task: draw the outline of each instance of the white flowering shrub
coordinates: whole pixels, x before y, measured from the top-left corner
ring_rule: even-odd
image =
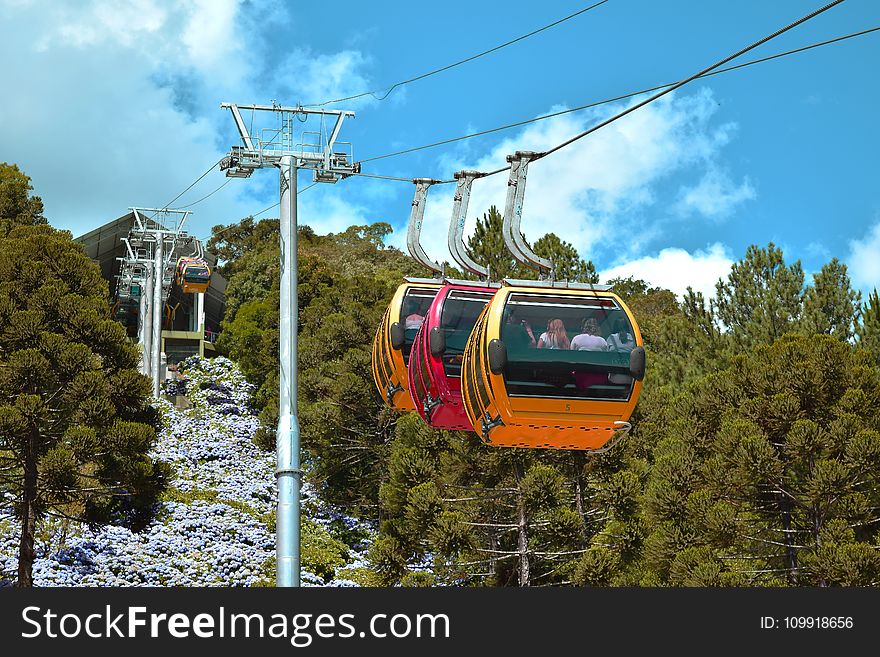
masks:
[[[191,408],[177,409],[165,398],[156,402],[164,422],[151,455],[170,463],[175,474],[151,524],[138,533],[121,526],[107,526],[93,530],[80,523],[52,518],[40,522],[33,574],[36,586],[247,586],[272,584],[274,555],[275,455],[256,448],[252,440],[259,423],[250,402],[253,389],[232,361],[221,357],[208,360],[192,357],[180,363]],[[353,586],[367,568],[364,556],[374,529],[325,505],[311,486],[303,486],[302,584],[306,586]],[[11,584],[16,578],[19,526],[15,519],[0,512],[0,584]]]

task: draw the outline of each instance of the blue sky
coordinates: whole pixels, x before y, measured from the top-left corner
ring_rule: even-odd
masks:
[[[189,185],[237,141],[233,123],[219,103],[314,103],[389,85],[475,54],[579,10],[588,2],[448,2],[430,5],[388,1],[313,3],[272,0],[90,0],[63,2],[0,0],[0,50],[5,66],[5,97],[0,106],[0,160],[18,163],[31,177],[52,224],[79,234],[127,212],[128,206],[162,206]],[[855,285],[865,291],[880,285],[880,206],[876,71],[880,58],[879,32],[693,83],[531,166],[522,230],[533,240],[550,230],[572,243],[606,275],[633,274],[680,292],[689,284],[708,293],[750,244],[775,243],[812,273],[834,256],[847,263]],[[614,0],[545,32],[443,73],[397,89],[383,102],[368,97],[343,106],[358,112],[340,135],[362,159],[478,131],[682,79],[820,6],[823,1],[727,2]],[[622,101],[447,146],[364,164],[364,171],[387,176],[448,178],[462,168],[490,170],[504,165],[504,155],[518,149],[546,150],[635,101]],[[299,220],[322,232],[343,230],[349,224],[388,221],[396,230],[389,243],[402,245],[414,186],[407,183],[353,177],[334,185],[318,185],[299,195]],[[234,180],[191,210],[190,231],[205,237],[212,225],[236,221],[277,202],[277,174],[262,170],[248,180]],[[880,25],[880,2],[850,0],[746,55],[741,62]],[[452,188],[431,188],[423,241],[430,256],[443,259]],[[468,227],[492,204],[503,205],[506,175],[475,182]],[[226,182],[216,169],[175,204],[191,204]]]

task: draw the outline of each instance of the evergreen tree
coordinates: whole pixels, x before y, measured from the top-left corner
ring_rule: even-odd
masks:
[[[842,340],[850,340],[854,333],[854,324],[860,303],[860,294],[852,289],[845,265],[835,258],[822,267],[821,271],[813,276],[813,285],[807,287],[804,297],[803,311],[800,323],[801,330],[808,334],[828,334]]]
[[[880,580],[880,557],[873,548],[878,538],[876,511],[880,497],[880,374],[867,355],[832,337],[791,335],[736,358],[731,368],[696,381],[649,419],[657,446],[651,456],[653,463],[642,500],[645,535],[642,562],[644,581],[680,585],[871,585]]]
[[[0,237],[4,236],[16,225],[37,225],[46,224],[47,220],[43,215],[43,205],[41,197],[29,195],[33,188],[28,177],[14,164],[0,163]]]
[[[713,306],[717,319],[728,329],[738,348],[747,348],[757,344],[770,343],[792,329],[800,317],[804,276],[800,263],[796,262],[790,267],[785,264],[782,251],[770,243],[765,250],[754,245],[748,248],[745,258],[733,265],[726,281],[719,280],[716,286],[716,299]]]
[[[384,585],[431,583],[454,585],[534,586],[564,583],[569,579],[580,555],[586,548],[592,525],[587,519],[596,512],[589,504],[588,485],[583,475],[585,455],[560,452],[486,447],[473,433],[438,431],[424,425],[414,413],[400,419],[389,454],[388,478],[381,487],[380,500],[385,519],[370,555]]]
[[[537,272],[533,269],[522,265],[515,260],[505,245],[503,237],[503,216],[494,205],[477,222],[474,233],[468,238],[467,245],[468,252],[476,262],[489,268],[492,280],[498,281],[505,278],[537,279]],[[532,248],[536,255],[550,260],[554,263],[556,271],[556,279],[592,283],[598,283],[598,275],[592,262],[581,259],[576,249],[570,244],[552,233],[548,233],[536,241]]]
[[[506,277],[522,277],[525,273],[506,248],[503,238],[503,216],[493,204],[482,219],[478,219],[474,232],[467,240],[468,253],[475,262],[489,268],[490,277],[497,282]]]
[[[856,330],[856,335],[858,339],[858,345],[873,355],[876,362],[880,365],[880,298],[876,287],[869,296],[867,301],[862,305],[859,321]]]
[[[168,467],[147,456],[155,437],[156,414],[149,405],[151,382],[137,371],[139,352],[127,339],[124,328],[109,317],[108,288],[99,271],[66,232],[57,231],[46,225],[18,225],[0,239],[0,487],[5,505],[12,506],[21,523],[18,586],[31,586],[35,534],[40,517],[57,516],[96,523],[114,520],[142,521],[167,480]],[[29,220],[44,223],[38,212]],[[16,223],[27,223],[20,212]]]
[[[595,267],[591,261],[584,261],[573,246],[552,233],[548,233],[534,243],[534,253],[554,263],[556,279],[588,283],[598,283],[599,279]]]
[[[307,452],[305,461],[311,465],[309,475],[329,501],[345,504],[363,516],[374,516],[386,449],[397,418],[385,408],[371,381],[371,341],[388,300],[404,275],[419,273],[416,264],[396,249],[386,248],[382,242],[391,229],[386,223],[352,227],[340,233],[320,237],[304,226],[298,234],[298,317],[299,344],[298,411],[302,443]],[[218,347],[239,363],[249,380],[259,386],[255,401],[261,409],[261,423],[256,442],[267,448],[274,448],[278,403],[278,262],[277,219],[250,225],[246,222],[241,232],[215,230],[215,249],[230,254],[227,314]]]

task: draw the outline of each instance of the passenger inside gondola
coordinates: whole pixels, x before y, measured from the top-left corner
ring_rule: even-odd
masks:
[[[594,317],[587,317],[582,321],[581,328],[581,333],[574,337],[571,342],[571,349],[581,351],[608,351],[608,344],[605,339],[601,337],[598,322]]]
[[[502,339],[509,352],[518,352],[526,350],[537,345],[535,338],[530,325],[528,321],[520,316],[516,309],[509,307],[505,311],[506,320],[503,329]]]
[[[405,327],[406,330],[419,329],[424,321],[424,315],[418,312],[420,303],[415,299],[408,300],[408,307],[406,308]]]
[[[401,306],[400,320],[404,325],[404,330],[405,339],[402,351],[404,362],[408,367],[410,354],[416,334],[423,323],[426,314],[436,294],[437,289],[419,288],[411,288],[407,292]]]
[[[538,338],[537,348],[556,349],[570,349],[571,345],[564,323],[561,319],[555,318],[549,321],[547,325],[547,330]]]
[[[607,343],[610,351],[623,352],[629,353],[634,349],[636,345],[633,334],[630,332],[626,322],[619,319],[615,322],[614,331],[607,340]]]

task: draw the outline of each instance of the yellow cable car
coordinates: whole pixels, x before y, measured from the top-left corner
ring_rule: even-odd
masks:
[[[177,262],[176,269],[176,281],[184,293],[205,293],[209,287],[211,276],[211,270],[207,262],[199,258],[187,257],[180,257]]]
[[[540,281],[506,281],[480,316],[466,346],[462,368],[462,394],[468,418],[485,443],[499,446],[604,451],[630,430],[628,421],[638,400],[645,371],[645,354],[639,329],[630,310],[608,286]]]
[[[401,411],[416,410],[408,389],[408,363],[415,336],[423,321],[427,311],[442,284],[438,279],[405,278],[406,282],[400,285],[393,296],[375,335],[372,347],[372,368],[374,381],[386,405]]]

